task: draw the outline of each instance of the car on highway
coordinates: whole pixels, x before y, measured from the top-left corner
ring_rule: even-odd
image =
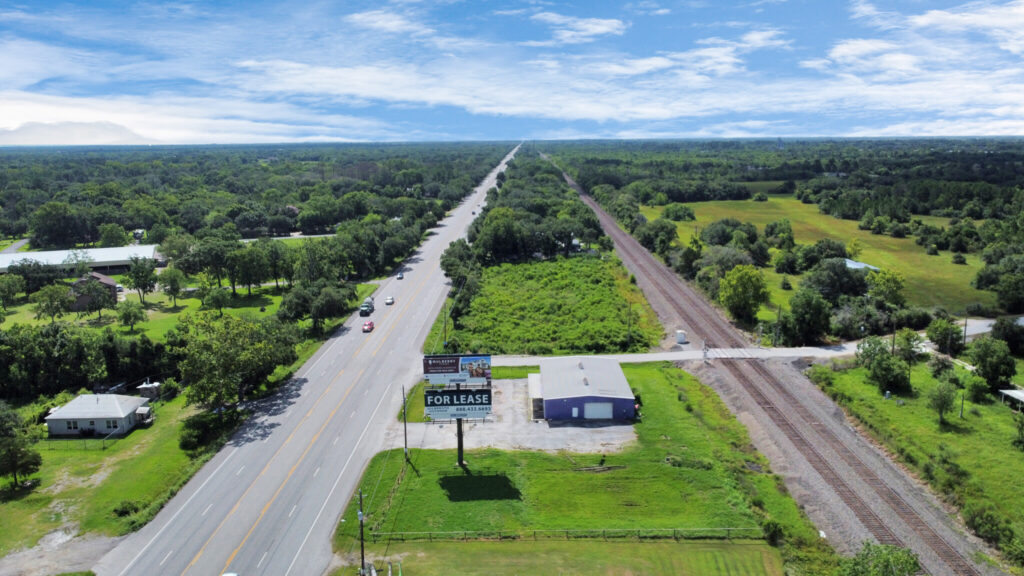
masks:
[[[397,276],[397,279],[401,280],[404,279],[404,274],[403,272],[399,272]]]
[[[387,298],[386,296],[385,303],[387,305],[393,305],[395,301],[393,296],[388,296]]]
[[[375,326],[373,321],[365,321],[362,327],[362,332],[365,332],[364,333],[373,331],[373,330]]]

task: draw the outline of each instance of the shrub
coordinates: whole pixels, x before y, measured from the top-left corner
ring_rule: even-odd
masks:
[[[998,514],[991,505],[969,504],[962,510],[965,523],[973,532],[987,542],[998,547],[1001,542],[1011,543],[1014,538],[1014,533],[1008,519]]]
[[[932,244],[927,247],[926,251],[927,255],[930,255],[935,256],[939,254],[939,250],[935,244]]]
[[[966,265],[966,260],[965,256],[961,253],[954,253],[952,257],[952,263],[959,265]]]
[[[825,387],[831,386],[834,382],[834,374],[831,369],[822,365],[814,364],[806,372],[807,377],[814,383],[817,385]]]
[[[1010,543],[1004,546],[1003,551],[1008,560],[1019,566],[1024,566],[1024,542],[1019,538],[1014,538]]]
[[[779,522],[769,518],[762,523],[762,528],[766,541],[772,546],[777,546],[781,540],[784,534],[782,526]]]
[[[117,517],[124,517],[132,515],[139,511],[141,507],[139,502],[127,500],[124,500],[114,507],[113,512]]]
[[[936,355],[932,355],[928,361],[928,365],[931,375],[936,378],[940,377],[943,374],[953,370],[953,364],[952,360],[945,356]]]
[[[916,330],[921,330],[927,327],[933,319],[931,313],[926,309],[918,307],[911,307],[898,310],[893,315],[893,321],[898,328],[910,328]]]
[[[764,192],[758,192],[753,196],[752,200],[756,202],[763,202],[767,201],[768,197],[767,196]]]
[[[783,276],[780,285],[781,289],[786,290],[792,290],[792,285],[788,277],[787,276]]]

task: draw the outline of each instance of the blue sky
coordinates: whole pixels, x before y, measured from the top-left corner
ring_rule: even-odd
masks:
[[[625,2],[486,1],[296,2],[0,2],[0,144],[221,143],[328,141],[473,140],[597,138],[1024,135],[1024,0],[961,2],[938,0],[636,0]]]

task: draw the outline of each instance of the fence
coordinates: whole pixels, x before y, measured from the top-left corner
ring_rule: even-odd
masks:
[[[718,540],[741,539],[760,539],[764,537],[762,530],[758,527],[745,527],[743,528],[687,528],[665,529],[570,529],[522,530],[422,532],[372,532],[368,535],[371,542],[394,541],[424,541],[487,540],[561,540],[584,539],[617,540]]]
[[[107,438],[99,437],[95,437],[83,438],[80,437],[76,438],[45,438],[40,440],[38,444],[45,450],[104,450],[111,447],[123,438],[121,437],[111,437]]]

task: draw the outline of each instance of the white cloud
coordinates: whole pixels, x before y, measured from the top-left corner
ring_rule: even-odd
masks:
[[[571,44],[579,44],[593,42],[600,36],[609,35],[622,35],[628,25],[618,19],[578,18],[550,12],[541,12],[531,16],[531,20],[550,25],[554,37],[550,41],[529,41],[522,44],[529,46],[549,46]]]
[[[909,25],[920,29],[934,29],[953,32],[974,32],[994,37],[1002,49],[1016,55],[1024,54],[1024,1],[1019,0],[1001,6],[983,5],[968,5],[958,12],[939,10],[933,10],[908,18]]]
[[[432,33],[433,30],[411,21],[404,16],[384,9],[352,14],[345,17],[346,22],[369,29],[396,34],[408,33],[413,34],[423,34]]]
[[[94,59],[90,54],[23,39],[10,37],[0,41],[0,86],[8,88],[25,88],[46,80],[57,78],[77,77],[84,78],[93,73],[100,73],[90,65]]]

